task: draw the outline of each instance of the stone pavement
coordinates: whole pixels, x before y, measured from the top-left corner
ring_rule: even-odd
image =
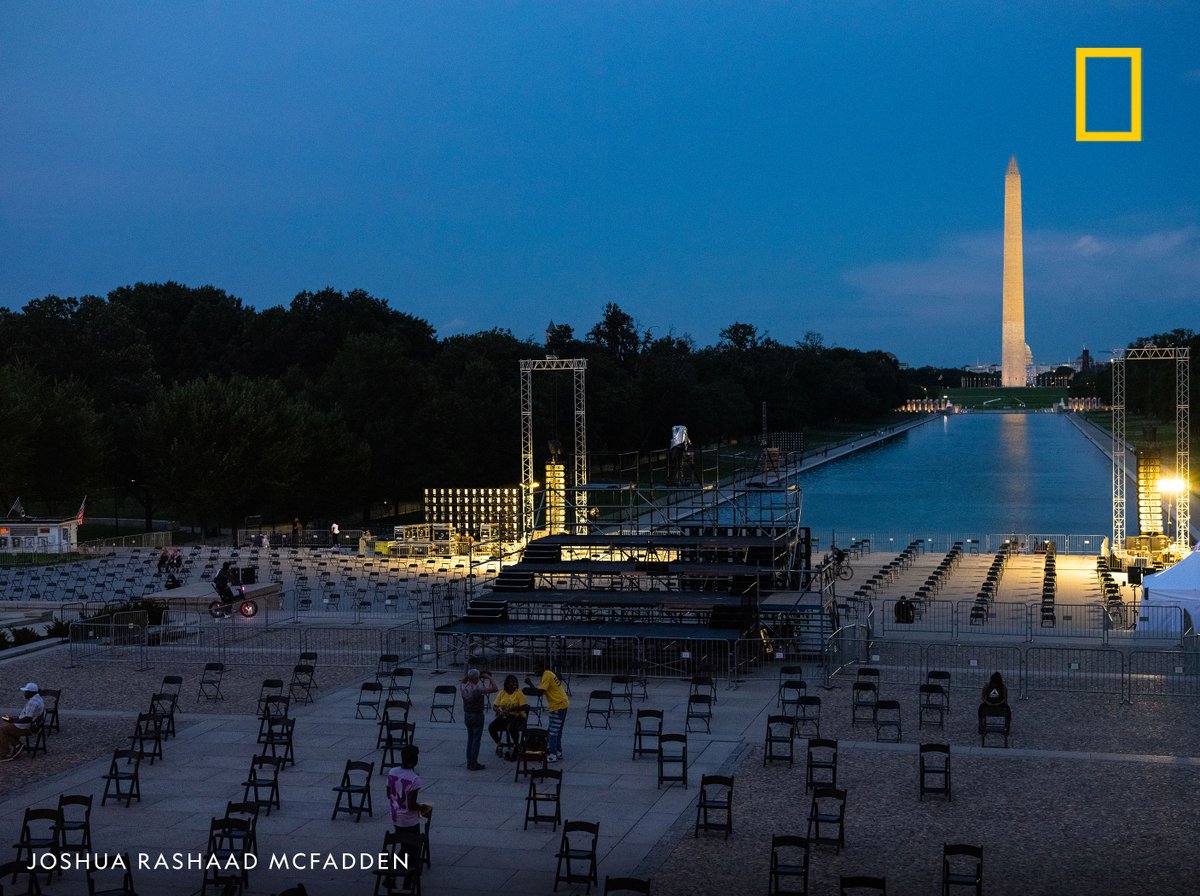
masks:
[[[210,818],[224,814],[226,801],[242,799],[241,784],[257,747],[258,720],[251,714],[190,713],[195,692],[186,685],[177,738],[165,742],[165,759],[142,765],[142,800],[127,808],[113,802],[98,806],[108,759],[94,759],[27,786],[14,785],[0,802],[0,814],[14,843],[25,807],[54,806],[60,793],[92,793],[98,801],[92,816],[96,852],[203,854]],[[413,687],[413,718],[422,755],[419,769],[427,784],[422,798],[436,805],[431,841],[433,865],[423,881],[427,893],[465,894],[486,891],[513,894],[550,892],[559,836],[546,823],[523,830],[526,782],[513,783],[514,766],[492,755],[485,736],[486,771],[470,773],[465,769],[465,729],[461,722],[428,722],[433,686],[456,679],[419,668]],[[377,852],[389,824],[382,776],[374,776],[374,817],[357,824],[346,814],[331,822],[335,786],[348,759],[380,762],[375,722],[355,718],[357,683],[323,695],[312,705],[296,707],[296,764],[281,774],[282,809],[258,820],[260,867],[251,872],[249,894],[273,893],[302,881],[314,895],[369,892],[375,883],[372,874],[338,868],[287,873],[264,869],[271,855],[326,854]],[[608,874],[628,874],[658,852],[658,842],[695,797],[695,789],[656,788],[656,762],[650,757],[630,760],[632,722],[628,716],[615,716],[613,731],[584,728],[587,689],[607,686],[607,680],[578,678],[564,739],[562,816],[600,822],[600,866]],[[718,724],[711,735],[696,733],[689,738],[691,775],[731,768],[742,747],[742,732],[754,724],[759,702],[734,698],[719,694]],[[198,870],[134,871],[139,894],[146,896],[199,892],[202,875]],[[667,712],[667,730],[683,730],[687,684],[676,681],[652,684],[650,705]],[[124,716],[131,731],[135,712],[67,706],[63,710],[64,735],[74,725]],[[74,869],[45,889],[49,894],[86,892],[82,872]],[[125,673],[96,663],[83,674],[113,676],[115,688]],[[7,774],[54,757],[39,756],[2,766]],[[93,750],[107,757],[123,738]],[[10,663],[4,680],[21,676]],[[54,734],[48,741],[52,755],[59,743]]]
[[[813,852],[814,893],[835,893],[838,873],[886,873],[892,894],[936,892],[942,841],[960,839],[985,845],[986,893],[1195,893],[1190,857],[1198,816],[1191,795],[1200,783],[1200,711],[1194,699],[1146,699],[1127,706],[1105,695],[1041,694],[1017,704],[1011,749],[981,749],[973,727],[977,682],[956,682],[953,710],[945,730],[917,729],[915,686],[883,683],[882,694],[902,700],[904,744],[876,744],[872,727],[850,725],[848,678],[821,689],[814,669],[809,690],[824,699],[822,734],[840,739],[842,755],[840,782],[850,790],[846,849],[839,855],[824,847]],[[600,875],[654,876],[656,893],[764,893],[770,833],[805,833],[808,802],[803,786],[803,740],[795,768],[760,765],[765,715],[775,710],[776,678],[767,675],[718,692],[712,733],[689,734],[691,787],[656,787],[656,763],[649,757],[630,760],[632,719],[618,715],[610,732],[583,727],[587,691],[608,684],[607,678],[577,676],[565,736],[563,817],[600,822]],[[434,686],[455,679],[419,668],[412,690],[425,798],[436,806],[431,840],[433,865],[422,882],[426,894],[550,894],[559,835],[544,824],[523,831],[525,784],[513,782],[513,766],[489,754],[485,772],[465,770],[463,724],[427,721]],[[373,875],[353,869],[269,870],[270,857],[331,854],[377,852],[389,824],[381,777],[375,776],[374,818],[331,820],[335,785],[348,758],[379,762],[374,722],[354,718],[358,684],[332,686],[312,706],[296,707],[296,764],[281,775],[282,809],[259,819],[260,867],[251,872],[248,894],[271,894],[302,881],[314,896],[371,892]],[[235,799],[256,746],[257,721],[250,712],[189,712],[194,692],[186,688],[178,738],[166,742],[165,759],[143,767],[141,804],[97,806],[92,815],[96,852],[201,854],[210,818]],[[54,805],[59,793],[101,793],[107,759],[89,759],[33,784],[10,786],[0,803],[5,833],[15,843],[24,807]],[[702,773],[736,774],[735,835],[727,842],[713,833],[693,839],[694,802]],[[915,743],[927,739],[951,743],[955,762],[955,801],[916,800]],[[73,726],[124,717],[132,728],[133,711],[66,705],[62,735],[50,737],[51,756],[1,765],[6,775],[49,760]],[[198,893],[200,870],[134,871],[139,894],[150,896]],[[666,711],[668,731],[683,730],[687,683],[652,679],[646,706]],[[95,664],[61,672],[68,690],[72,674],[111,679],[114,689],[128,676],[120,667]],[[82,871],[72,870],[45,889],[51,895],[87,892]],[[23,680],[19,660],[0,665],[0,685]],[[95,744],[91,756],[107,755],[119,743]],[[246,707],[245,695],[230,694],[229,706]],[[253,680],[243,675],[237,688],[250,689]]]

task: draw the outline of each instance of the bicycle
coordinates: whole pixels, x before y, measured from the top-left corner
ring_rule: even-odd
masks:
[[[833,547],[833,575],[839,579],[847,582],[853,578],[854,571],[848,561],[848,552]]]

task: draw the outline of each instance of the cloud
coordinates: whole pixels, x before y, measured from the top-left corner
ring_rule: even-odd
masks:
[[[1106,244],[1089,234],[1085,234],[1076,241],[1073,247],[1074,251],[1080,255],[1085,257],[1106,254],[1111,250]]]
[[[1026,319],[1030,342],[1039,360],[1077,355],[1079,345],[1121,345],[1138,336],[1194,324],[1200,293],[1200,226],[1134,231],[1110,228],[1026,231],[1024,242]],[[890,344],[915,344],[914,360],[933,356],[947,364],[997,352],[1002,282],[1002,233],[998,230],[944,237],[923,257],[874,263],[844,271],[842,278],[852,293],[838,315],[844,327],[877,333]]]
[[[1131,298],[1139,295],[1200,298],[1200,227],[1187,227],[1128,234],[1046,230],[1027,232],[1024,239],[1025,285],[1027,294],[1085,293],[1097,299]],[[869,303],[918,298],[933,299],[971,299],[1001,296],[1002,234],[996,231],[961,235],[942,240],[928,257],[871,264],[844,272],[843,281],[858,290],[861,299]]]

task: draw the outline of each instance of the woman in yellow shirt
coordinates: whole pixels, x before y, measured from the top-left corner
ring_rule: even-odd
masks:
[[[502,735],[507,732],[513,744],[520,740],[520,730],[525,726],[528,712],[528,704],[525,696],[519,688],[519,681],[515,675],[510,674],[505,677],[503,688],[493,700],[493,707],[496,717],[489,725],[488,732],[497,745],[497,756],[504,754],[501,744]]]

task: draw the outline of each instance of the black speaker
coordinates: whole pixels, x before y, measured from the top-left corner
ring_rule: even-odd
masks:
[[[1141,585],[1143,574],[1143,566],[1131,565],[1127,569],[1128,581],[1130,585]]]

